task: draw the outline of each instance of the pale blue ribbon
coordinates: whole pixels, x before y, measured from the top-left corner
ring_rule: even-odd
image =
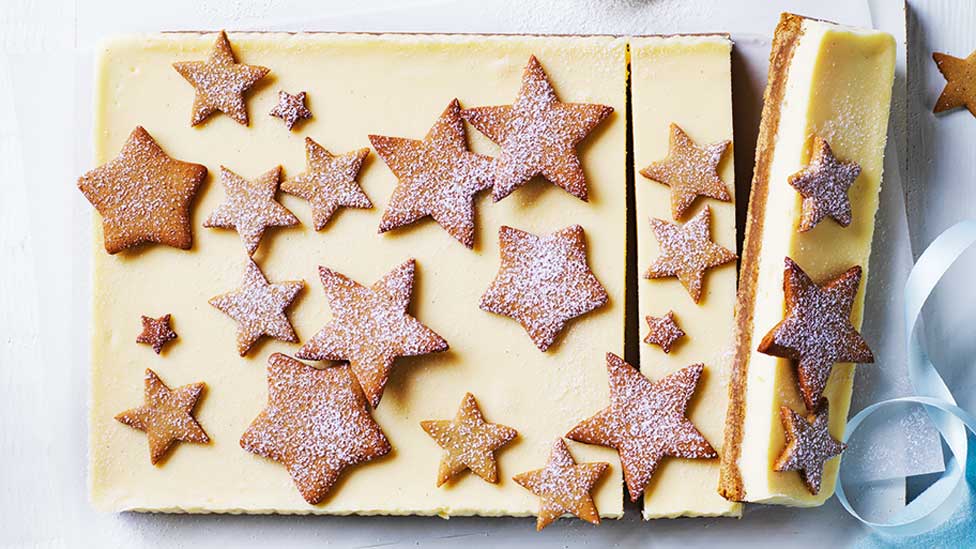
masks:
[[[976,243],[976,220],[968,220],[956,224],[938,236],[921,255],[911,271],[905,285],[905,330],[909,379],[916,396],[896,398],[876,403],[862,410],[848,422],[843,440],[847,441],[865,419],[880,409],[905,403],[913,403],[923,406],[950,449],[951,455],[942,476],[915,499],[898,512],[890,522],[876,522],[865,519],[853,508],[846,495],[839,474],[836,486],[837,498],[850,514],[868,526],[886,534],[896,536],[911,536],[933,529],[947,520],[957,508],[966,489],[967,437],[966,428],[976,433],[976,416],[959,407],[950,390],[929,359],[918,338],[916,329],[923,305],[948,269],[969,247]]]

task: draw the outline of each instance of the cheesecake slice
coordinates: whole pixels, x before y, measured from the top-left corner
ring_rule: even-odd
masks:
[[[773,469],[786,444],[780,411],[783,406],[805,417],[810,399],[805,403],[799,385],[795,362],[760,352],[761,341],[784,317],[787,308],[784,293],[784,262],[788,258],[820,285],[859,265],[863,273],[849,319],[858,330],[862,322],[864,294],[881,178],[895,60],[895,40],[885,33],[784,14],[774,35],[742,256],[736,314],[736,339],[723,456],[720,492],[730,500],[804,506],[819,506],[833,493],[840,459],[827,460],[819,490],[813,494],[796,471],[777,472]],[[841,211],[811,224],[810,205],[791,183],[797,174],[813,165],[825,140],[837,161],[856,164],[860,170],[846,194],[851,206],[848,219]],[[853,363],[835,363],[822,393],[829,403],[829,433],[835,440],[842,437],[852,395]]]

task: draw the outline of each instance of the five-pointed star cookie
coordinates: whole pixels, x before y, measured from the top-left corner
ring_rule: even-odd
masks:
[[[364,161],[370,152],[367,147],[336,156],[310,138],[306,137],[306,170],[294,178],[285,181],[280,185],[283,192],[297,196],[309,202],[312,208],[314,226],[317,231],[322,230],[340,206],[360,208],[372,208],[372,203],[356,181]]]
[[[182,249],[189,249],[193,243],[189,209],[191,203],[207,173],[206,166],[176,160],[168,156],[144,128],[138,125],[128,138],[118,156],[109,162],[84,174],[78,181],[78,187],[102,217],[105,250],[111,254],[144,243],[158,243]]]
[[[823,284],[817,284],[791,259],[787,256],[784,269],[785,317],[763,339],[758,347],[759,352],[792,360],[796,363],[800,389],[808,410],[812,410],[821,397],[834,364],[839,362],[870,363],[874,361],[873,354],[864,339],[850,321],[851,312],[862,274],[861,266],[855,266]]]
[[[700,147],[676,124],[672,123],[670,127],[670,142],[668,155],[665,159],[651,164],[639,172],[647,178],[669,186],[671,190],[671,207],[672,215],[675,220],[682,220],[698,196],[704,196],[723,201],[730,201],[731,197],[725,184],[717,173],[722,158],[732,141],[727,140]]]
[[[379,229],[381,233],[412,223],[429,215],[454,238],[469,248],[474,246],[474,196],[479,192],[490,187],[494,179],[492,158],[471,152],[468,148],[459,103],[455,98],[445,109],[423,140],[373,135],[368,136],[374,148],[399,180],[384,212]]]
[[[531,56],[523,74],[521,88],[515,102],[511,105],[472,108],[463,110],[461,116],[498,145],[501,150],[496,160],[493,199],[497,201],[505,197],[537,175],[541,175],[554,184],[586,202],[588,196],[586,180],[575,146],[613,111],[613,107],[595,104],[563,103],[559,101],[545,71],[535,56]]]
[[[686,416],[687,405],[696,388],[704,368],[701,364],[688,366],[656,382],[652,382],[616,355],[607,353],[611,405],[596,415],[578,424],[566,436],[572,440],[614,448],[618,451],[631,501],[637,501],[662,459],[667,456],[691,459],[716,458],[717,453]]]
[[[306,92],[303,91],[297,94],[292,95],[280,89],[277,104],[268,115],[282,119],[288,130],[291,130],[297,122],[311,118],[313,113],[305,106]]]
[[[946,84],[934,108],[934,112],[938,113],[960,107],[966,107],[972,115],[976,116],[976,50],[964,59],[937,52],[933,52],[933,58],[938,68],[946,80]]]
[[[225,201],[204,221],[204,227],[232,228],[238,232],[249,256],[254,254],[266,229],[270,227],[290,226],[298,224],[299,220],[288,210],[274,199],[279,186],[281,168],[278,166],[252,181],[247,180],[221,165],[221,181],[225,191]]]
[[[497,483],[497,467],[494,452],[518,436],[516,430],[504,425],[486,422],[473,395],[466,392],[454,420],[434,420],[422,421],[421,425],[425,432],[435,440],[439,446],[445,450],[440,463],[436,485],[439,487],[457,474],[469,469],[489,483]]]
[[[680,328],[675,320],[673,311],[669,311],[665,316],[661,317],[646,316],[646,321],[649,327],[649,331],[643,342],[659,346],[665,353],[669,353],[675,342],[686,335],[684,331]]]
[[[191,414],[206,386],[205,382],[195,383],[170,390],[151,369],[146,369],[144,380],[144,405],[138,408],[129,409],[115,416],[116,420],[131,427],[146,432],[149,446],[151,463],[155,465],[161,460],[175,442],[209,443],[209,437]]]
[[[237,337],[237,348],[240,356],[244,356],[255,342],[261,337],[266,335],[279,340],[296,343],[298,339],[285,313],[286,309],[304,287],[304,281],[287,281],[282,283],[270,284],[256,263],[248,258],[247,263],[240,287],[233,291],[210,298],[209,303],[235,320],[238,324]]]
[[[788,178],[788,182],[803,196],[799,232],[805,232],[811,229],[826,217],[830,217],[843,227],[849,226],[852,220],[852,212],[848,191],[861,172],[860,166],[853,162],[842,162],[835,157],[828,142],[817,135],[813,141],[813,156],[806,167]]]
[[[347,366],[319,369],[305,364],[283,354],[275,353],[268,358],[268,397],[266,406],[249,426],[240,439],[240,446],[247,451],[282,463],[305,500],[312,505],[321,503],[345,468],[378,458],[389,453],[391,447],[381,428],[370,415],[362,392]]]
[[[142,331],[136,338],[137,343],[150,345],[156,354],[160,354],[165,344],[177,338],[177,334],[172,329],[170,325],[171,318],[171,314],[165,314],[157,319],[141,315]]]
[[[248,125],[248,117],[243,94],[268,73],[269,69],[265,67],[237,63],[225,32],[221,30],[207,61],[177,62],[172,65],[196,90],[191,117],[191,127],[200,124],[216,111],[223,112],[242,125]]]
[[[786,439],[786,446],[775,462],[773,467],[776,472],[799,471],[802,480],[810,492],[815,495],[819,493],[825,462],[842,453],[847,446],[832,437],[829,432],[829,410],[827,398],[822,398],[816,409],[805,418],[788,407],[781,405],[780,416]]]
[[[602,306],[608,301],[608,293],[591,271],[587,262],[583,227],[574,225],[548,235],[539,236],[503,225],[499,230],[500,266],[496,277],[481,298],[480,309],[509,317],[519,322],[539,349],[546,352],[568,321]]]
[[[332,320],[299,350],[296,356],[302,359],[348,361],[352,371],[362,387],[371,406],[375,408],[379,403],[391,368],[397,357],[421,355],[448,350],[448,342],[407,312],[413,288],[415,261],[411,259],[394,269],[368,288],[345,276],[326,267],[319,266],[320,276],[332,314]]]
[[[701,297],[703,277],[706,270],[736,260],[736,254],[712,241],[710,227],[710,208],[706,206],[688,222],[682,225],[658,219],[651,219],[650,223],[661,250],[660,255],[645,273],[645,278],[652,279],[676,276],[697,304]]]

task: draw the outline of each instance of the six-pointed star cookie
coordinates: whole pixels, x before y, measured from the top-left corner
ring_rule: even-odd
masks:
[[[171,391],[151,369],[146,369],[144,380],[144,405],[138,408],[129,409],[115,416],[116,420],[129,426],[146,432],[149,446],[151,463],[155,465],[159,462],[175,442],[209,443],[209,437],[191,414],[207,384],[201,382],[183,386]]]
[[[516,430],[504,425],[486,422],[473,395],[466,392],[454,420],[430,420],[421,422],[422,429],[445,450],[440,463],[436,485],[440,487],[451,478],[468,468],[489,483],[497,483],[497,467],[494,452],[517,436]]]
[[[850,321],[851,312],[862,274],[861,266],[856,266],[821,285],[816,283],[791,259],[786,257],[784,272],[784,288],[786,308],[785,318],[768,332],[759,345],[759,352],[796,361],[798,382],[807,410],[812,410],[821,397],[834,364],[839,362],[870,363],[874,361],[873,354],[864,339]]]
[[[660,255],[645,273],[645,278],[652,279],[676,276],[697,304],[701,297],[703,277],[706,270],[736,260],[736,254],[712,241],[710,227],[710,208],[706,206],[688,222],[682,225],[658,219],[651,219],[650,223],[661,250]]]
[[[848,191],[861,172],[860,166],[853,162],[842,162],[835,157],[828,142],[819,136],[815,136],[813,143],[814,154],[807,166],[788,178],[788,183],[796,189],[803,197],[801,214],[798,230],[804,232],[810,230],[826,217],[830,217],[843,227],[848,227],[853,219]]]
[[[283,354],[275,353],[268,358],[268,403],[240,438],[240,446],[247,451],[284,464],[295,484],[307,503],[314,505],[322,501],[342,472],[348,467],[375,459],[387,454],[391,447],[381,428],[370,415],[363,394],[347,366],[319,369],[305,364]]]
[[[643,342],[659,346],[665,353],[669,353],[675,342],[686,335],[684,331],[680,328],[675,320],[673,311],[669,311],[665,316],[661,317],[646,316],[646,321],[649,327],[649,331]]]
[[[78,187],[102,217],[104,244],[107,253],[114,254],[129,247],[145,243],[158,243],[182,249],[190,249],[192,242],[192,234],[189,207],[207,173],[206,166],[176,160],[168,156],[144,128],[138,125],[128,138],[118,156],[109,162],[84,174],[78,181]]]
[[[421,355],[448,350],[446,341],[407,312],[413,288],[415,261],[410,259],[393,270],[368,288],[345,276],[326,267],[319,266],[320,276],[332,314],[332,320],[299,350],[296,356],[302,359],[348,361],[354,374],[362,387],[371,406],[375,408],[379,403],[391,368],[397,357]]]
[[[322,230],[339,207],[372,208],[372,203],[356,181],[364,161],[369,153],[369,148],[363,148],[340,155],[334,155],[310,138],[306,137],[306,171],[293,178],[285,181],[280,185],[283,192],[297,196],[309,202],[312,208],[314,226],[317,231]]]
[[[537,516],[537,531],[541,530],[567,512],[593,524],[600,524],[600,517],[590,493],[599,478],[609,467],[609,463],[599,462],[577,463],[569,451],[563,439],[559,438],[555,442],[545,468],[526,472],[514,476],[513,480],[540,498],[540,504]]]
[[[170,325],[171,318],[171,314],[165,314],[157,319],[141,315],[142,331],[137,337],[135,342],[150,345],[156,354],[160,354],[165,344],[177,338],[177,334],[172,329]]]
[[[572,440],[615,448],[618,452],[624,473],[625,481],[632,501],[637,501],[662,459],[667,456],[691,459],[715,458],[718,454],[686,416],[687,405],[696,388],[704,368],[701,364],[688,366],[656,382],[652,382],[616,355],[608,352],[607,357],[611,405],[575,427],[566,436]]]
[[[964,59],[938,52],[933,52],[933,58],[938,68],[946,80],[946,84],[934,108],[934,112],[938,113],[960,107],[966,107],[972,115],[976,116],[976,50]]]
[[[221,165],[221,181],[225,191],[225,199],[204,223],[204,227],[234,228],[239,234],[249,256],[254,254],[265,230],[269,227],[297,225],[299,221],[292,213],[274,199],[279,186],[281,168],[278,166],[252,181],[247,180]]]
[[[303,91],[293,95],[288,93],[283,90],[279,90],[278,104],[270,111],[269,115],[283,120],[288,130],[291,130],[298,121],[311,118],[313,113],[305,106],[306,92]]]
[[[669,186],[671,190],[671,207],[672,215],[675,220],[682,220],[698,196],[704,196],[730,202],[731,197],[725,184],[718,175],[718,168],[724,153],[732,142],[727,140],[700,147],[676,124],[672,123],[670,127],[670,142],[668,155],[665,159],[651,164],[639,172],[647,178]]]
[[[510,317],[518,321],[541,351],[547,351],[568,321],[602,306],[608,301],[608,294],[587,264],[584,232],[582,226],[574,225],[548,235],[540,236],[506,226],[499,228],[500,266],[496,277],[481,298],[480,308],[486,311]]]
[[[788,407],[781,405],[780,412],[781,421],[785,432],[786,446],[773,465],[774,471],[799,471],[802,480],[810,492],[815,495],[819,493],[825,462],[842,453],[847,446],[832,437],[829,432],[829,410],[827,398],[821,398],[816,410],[805,418]]]
[[[586,202],[588,196],[586,180],[575,146],[613,111],[613,107],[595,104],[564,103],[559,101],[546,73],[535,56],[531,56],[523,74],[521,88],[515,102],[511,105],[472,108],[463,110],[461,116],[498,145],[501,149],[495,164],[495,177],[493,195],[495,201],[502,199],[537,175],[541,175],[554,184]]]
[[[379,155],[399,179],[383,215],[379,229],[381,233],[412,223],[429,215],[453,237],[470,249],[474,245],[474,196],[479,192],[490,187],[494,179],[492,158],[471,152],[468,148],[458,100],[454,99],[446,108],[422,141],[404,138],[370,135],[369,139]]]
[[[221,30],[207,61],[177,62],[172,65],[196,90],[191,117],[191,127],[201,123],[216,111],[223,112],[242,125],[248,125],[248,117],[243,94],[268,73],[268,68],[237,63],[225,32]]]

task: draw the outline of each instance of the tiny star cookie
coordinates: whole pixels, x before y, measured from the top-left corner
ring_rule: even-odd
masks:
[[[688,366],[656,382],[652,382],[616,355],[607,353],[611,405],[596,415],[578,424],[566,436],[571,440],[614,448],[618,451],[631,501],[637,501],[662,459],[667,456],[689,459],[708,459],[718,457],[713,448],[686,416],[688,403],[695,391],[704,368],[702,364]]]
[[[665,353],[669,353],[675,342],[686,335],[684,331],[679,327],[675,320],[673,311],[669,311],[665,316],[661,317],[646,316],[646,321],[649,327],[649,331],[647,335],[644,339],[645,343],[659,346]]]
[[[829,409],[827,399],[822,397],[816,410],[805,418],[788,407],[780,406],[780,417],[785,432],[786,446],[773,465],[773,469],[778,472],[791,471],[799,471],[802,480],[810,492],[815,495],[819,493],[825,462],[842,453],[846,445],[833,438],[829,432]]]
[[[816,284],[792,259],[786,257],[784,273],[785,317],[762,340],[758,348],[759,352],[792,360],[796,363],[799,387],[808,410],[812,410],[820,399],[834,364],[839,362],[870,363],[874,361],[873,354],[863,338],[850,321],[851,312],[862,274],[861,266],[855,266],[822,284]]]
[[[324,500],[336,481],[346,468],[378,458],[390,452],[391,447],[381,428],[371,417],[361,390],[347,366],[318,369],[276,352],[269,357],[267,373],[268,383],[268,403],[241,436],[240,445],[244,450],[281,463],[285,466],[298,490],[309,504],[315,505]]]
[[[171,314],[165,314],[157,319],[141,315],[142,331],[136,338],[137,343],[150,345],[156,354],[160,354],[165,344],[177,338],[177,334],[172,329],[170,325],[171,318]]]
[[[788,182],[803,196],[800,223],[798,228],[799,232],[805,232],[810,230],[826,217],[830,217],[843,227],[849,226],[852,220],[852,214],[848,191],[861,172],[860,166],[853,162],[842,162],[835,157],[828,142],[817,135],[813,142],[814,155],[806,167],[788,178]]]
[[[312,117],[312,112],[305,106],[306,95],[305,91],[292,95],[280,89],[278,97],[278,104],[269,112],[270,116],[280,118],[285,124],[288,130],[292,130],[295,124],[302,120],[308,119]]]
[[[711,144],[704,147],[698,146],[677,124],[671,123],[670,128],[670,140],[668,156],[664,160],[653,163],[640,171],[641,175],[647,178],[669,186],[671,190],[671,205],[672,217],[676,220],[683,219],[698,196],[704,196],[727,202],[732,200],[727,188],[718,174],[718,168],[723,156],[731,144],[729,140]]]
[[[144,380],[144,405],[138,408],[129,409],[115,416],[116,420],[126,425],[146,432],[150,451],[150,460],[153,465],[158,464],[175,442],[209,443],[209,437],[191,414],[206,386],[205,382],[195,383],[170,390],[152,369],[146,369]]]
[[[710,208],[706,206],[688,222],[682,225],[658,219],[651,219],[650,223],[661,250],[661,254],[645,273],[645,278],[652,279],[676,276],[696,303],[700,300],[705,270],[736,260],[736,254],[712,241],[710,226]]]
[[[296,353],[298,359],[348,361],[352,371],[362,387],[368,401],[374,409],[379,402],[396,357],[421,355],[448,350],[448,344],[444,339],[406,312],[412,295],[415,261],[411,259],[394,269],[368,288],[345,276],[326,267],[319,266],[320,276],[332,314],[332,320]]]
[[[369,153],[369,148],[363,148],[340,155],[334,155],[310,138],[306,137],[305,141],[306,155],[306,170],[294,178],[284,181],[280,187],[283,192],[300,197],[311,204],[314,226],[317,231],[322,230],[340,206],[368,209],[372,207],[372,203],[356,181],[364,161]]]
[[[494,452],[515,438],[518,434],[516,430],[501,424],[489,423],[485,421],[475,398],[471,393],[466,393],[457,412],[454,420],[430,420],[421,422],[422,429],[445,450],[440,463],[436,485],[439,487],[452,478],[468,468],[489,483],[497,483],[497,465]]]
[[[493,160],[489,157],[471,152],[468,148],[459,103],[455,98],[448,106],[422,140],[374,135],[369,136],[372,145],[399,181],[384,212],[379,229],[380,233],[410,224],[429,215],[454,238],[469,248],[474,246],[474,198],[477,193],[490,187],[494,179]]]
[[[934,112],[938,113],[960,107],[966,107],[972,115],[976,116],[976,50],[965,58],[958,58],[944,53],[934,52],[932,57],[938,68],[946,80],[946,84],[934,108]]]
[[[604,462],[577,463],[569,451],[563,439],[559,438],[554,442],[551,453],[545,468],[524,472],[513,477],[514,481],[540,498],[536,529],[540,531],[566,513],[570,513],[592,524],[600,524],[600,517],[591,495],[593,487],[604,472],[609,468],[609,464]]]
[[[253,344],[261,337],[266,335],[279,340],[296,343],[298,339],[286,315],[285,311],[304,287],[304,281],[289,281],[281,283],[270,284],[256,263],[248,258],[241,286],[234,291],[210,298],[209,304],[220,310],[235,320],[238,324],[237,337],[237,349],[241,357],[245,356]]]
[[[500,147],[500,153],[496,160],[493,199],[498,202],[537,175],[541,175],[550,182],[584,201],[588,198],[586,179],[575,147],[599,124],[613,112],[613,107],[596,104],[566,103],[559,101],[545,71],[535,56],[531,56],[523,73],[521,88],[515,102],[510,105],[470,108],[462,111],[461,116]]]
[[[189,207],[207,173],[207,168],[203,165],[176,160],[167,155],[147,131],[138,125],[128,138],[118,156],[109,162],[84,174],[78,181],[79,189],[102,217],[105,250],[112,255],[127,248],[146,243],[157,243],[188,250],[193,244]]]
[[[274,199],[279,186],[281,168],[278,166],[252,181],[247,180],[221,165],[221,182],[225,190],[226,200],[204,221],[204,227],[230,228],[238,232],[249,256],[254,254],[266,229],[270,227],[291,226],[298,224],[299,220],[288,210]]]
[[[510,317],[519,322],[537,347],[545,353],[568,321],[605,305],[608,300],[607,292],[592,272],[587,262],[583,227],[574,225],[548,235],[539,236],[504,225],[499,229],[500,267],[495,279],[481,297],[480,308],[489,312]]]
[[[173,64],[174,69],[195,88],[196,92],[192,109],[191,126],[197,126],[215,112],[222,112],[241,124],[247,126],[249,121],[243,95],[270,71],[265,67],[237,63],[225,32],[220,31],[207,61],[178,62]]]

